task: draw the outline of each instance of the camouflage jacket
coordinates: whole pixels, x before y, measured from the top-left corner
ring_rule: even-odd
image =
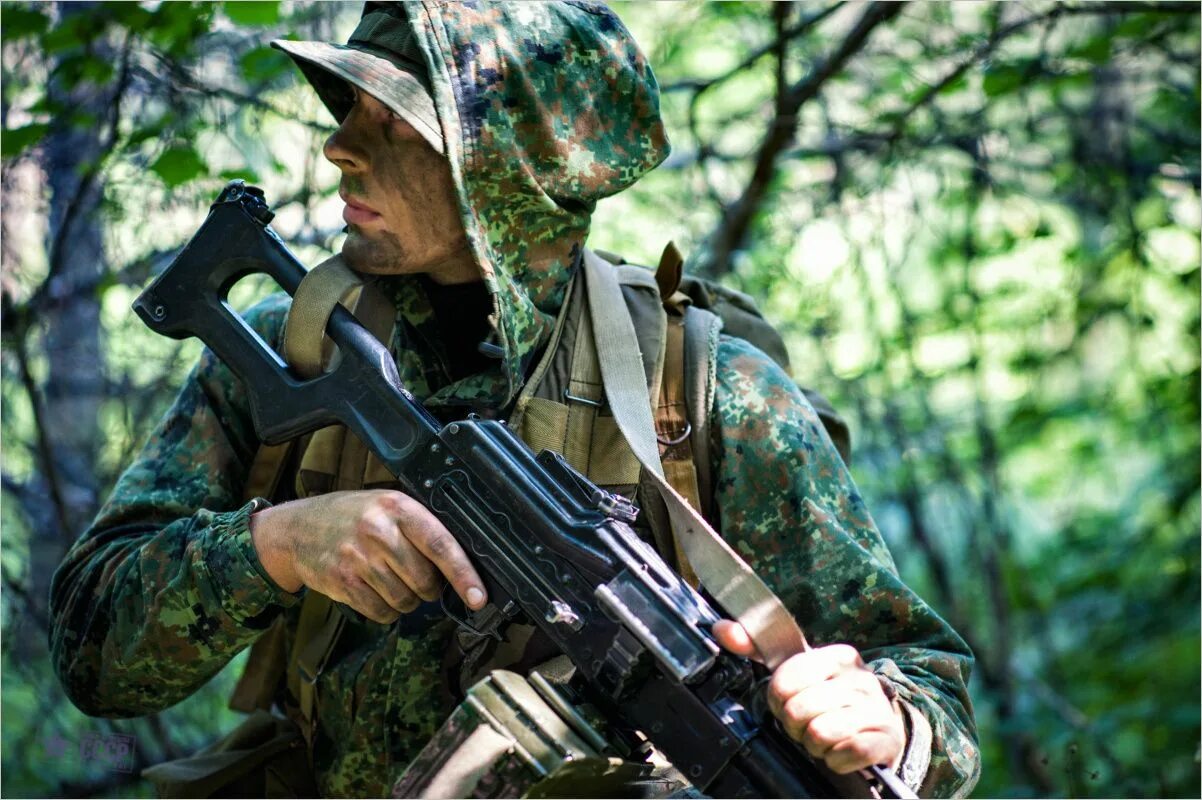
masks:
[[[413,393],[444,416],[507,407],[520,389],[526,367],[546,341],[598,200],[626,188],[668,154],[654,77],[630,35],[612,13],[593,3],[554,4],[413,4],[409,16],[425,55],[469,240],[494,304],[491,339],[505,354],[490,370],[454,382],[443,365],[430,306],[419,279],[395,278],[384,283],[396,300],[398,323],[392,344],[401,377]],[[266,500],[241,504],[249,465],[258,446],[243,386],[207,351],[92,525],[70,550],[53,581],[51,643],[56,669],[71,700],[86,713],[104,716],[140,716],[172,705],[201,686],[283,614],[294,628],[300,599],[274,585],[257,560],[247,520]],[[966,794],[975,782],[980,761],[966,683],[973,658],[961,639],[902,582],[856,487],[809,403],[771,359],[739,340],[723,337],[717,355],[717,390],[713,409],[715,500],[720,531],[783,598],[816,644],[848,642],[928,720],[933,734],[923,794]],[[453,625],[425,607],[392,626],[350,626],[317,685],[318,734],[313,759],[321,791],[331,795],[382,795],[453,708],[440,669]],[[278,296],[256,306],[247,319],[270,342],[279,342],[286,306]]]

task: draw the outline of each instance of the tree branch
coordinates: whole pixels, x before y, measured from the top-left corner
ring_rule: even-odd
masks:
[[[845,2],[841,0],[800,20],[798,24],[781,32],[773,41],[753,51],[736,66],[719,76],[707,79],[678,81],[661,86],[661,93],[670,93],[688,90],[701,94],[718,84],[726,81],[754,64],[763,57],[776,51],[786,43],[802,35],[817,25],[843,6]]]
[[[62,485],[52,447],[48,435],[40,391],[30,369],[26,338],[29,329],[27,323],[13,338],[23,386],[29,399],[33,415],[37,441],[37,450],[42,463],[59,528],[58,535],[65,538],[72,529],[71,517],[62,492]]]
[[[101,172],[104,161],[103,155],[112,151],[117,139],[121,116],[122,99],[130,83],[130,70],[133,34],[127,33],[122,49],[120,71],[118,81],[109,104],[109,115],[104,140],[97,149],[99,155],[83,172],[66,207],[48,252],[49,271],[52,276],[60,273],[62,250],[75,217]]]
[[[863,48],[873,30],[879,25],[897,15],[904,7],[904,3],[874,2],[864,13],[839,47],[788,92],[780,104],[758,153],[751,178],[742,196],[727,210],[717,228],[711,235],[695,270],[699,274],[712,277],[726,271],[731,254],[742,245],[753,220],[767,194],[775,169],[778,156],[791,144],[795,136],[797,116],[802,105],[814,97],[830,79],[840,72],[850,58]]]

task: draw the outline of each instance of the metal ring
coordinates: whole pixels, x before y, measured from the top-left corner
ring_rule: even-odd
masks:
[[[673,446],[682,443],[688,438],[691,433],[691,423],[686,421],[686,427],[681,435],[674,439],[665,439],[657,434],[657,441],[664,446]]]
[[[602,406],[601,402],[588,399],[570,394],[567,388],[565,388],[563,394],[564,398],[568,400],[584,404],[598,408]]]

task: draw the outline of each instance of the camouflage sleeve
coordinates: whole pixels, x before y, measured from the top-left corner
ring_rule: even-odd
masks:
[[[719,343],[715,389],[715,499],[722,533],[781,597],[816,646],[843,642],[855,646],[872,669],[894,686],[910,718],[910,738],[900,773],[925,796],[966,795],[979,775],[979,754],[971,705],[966,686],[973,658],[962,639],[899,579],[891,557],[849,473],[809,402],[780,368],[759,350],[739,339],[722,336]]]
[[[261,568],[248,531],[249,515],[266,501],[242,502],[242,486],[258,443],[249,418],[243,387],[207,349],[176,400],[124,474],[90,528],[75,542],[56,572],[51,587],[51,652],[57,673],[70,699],[85,713],[100,716],[132,716],[154,712],[179,702],[219,671],[230,658],[255,639],[283,609],[299,599],[276,586]],[[272,342],[283,309],[270,299],[247,314],[247,320]]]

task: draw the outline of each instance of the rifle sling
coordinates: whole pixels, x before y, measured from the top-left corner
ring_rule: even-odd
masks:
[[[615,419],[647,475],[665,502],[676,534],[688,560],[699,579],[723,609],[744,626],[770,669],[809,647],[799,626],[777,596],[665,479],[660,461],[651,405],[639,353],[638,341],[613,268],[586,248],[583,260],[589,307],[604,386]]]

